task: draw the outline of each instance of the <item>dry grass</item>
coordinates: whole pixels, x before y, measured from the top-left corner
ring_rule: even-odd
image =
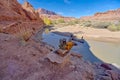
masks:
[[[28,41],[31,36],[31,32],[29,31],[25,31],[24,33],[24,30],[21,34],[21,37],[26,41]]]
[[[32,35],[32,30],[28,29],[27,29],[26,25],[24,28],[23,26],[21,30],[19,26],[19,32],[16,36],[20,39],[26,41],[28,41]]]
[[[113,24],[109,26],[108,29],[108,30],[113,31],[120,31],[120,25],[117,25]]]

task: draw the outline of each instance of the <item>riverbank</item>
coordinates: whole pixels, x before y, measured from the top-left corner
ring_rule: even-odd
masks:
[[[60,64],[55,64],[46,59],[46,55],[51,52],[50,46],[49,46],[44,43],[37,43],[31,40],[32,41],[25,42],[25,43],[12,35],[0,33],[0,72],[0,80],[69,80],[75,80],[73,79],[80,80],[119,80],[120,78],[120,70],[113,66],[114,65],[104,63],[100,64],[99,63],[93,64],[91,62],[87,61],[85,61],[81,58],[75,55],[70,55],[70,57],[67,63],[65,65],[64,63]]]
[[[82,36],[86,39],[90,40],[94,40],[108,42],[118,42],[116,43],[120,42],[120,31],[116,32],[112,32],[106,29],[97,29],[89,27],[81,27],[78,25],[74,26],[68,26],[56,28],[53,30],[52,31],[52,32],[56,31],[61,32],[68,32],[74,34],[76,36],[78,37],[76,38],[81,38]]]
[[[119,54],[120,47],[120,43],[115,43],[107,42],[92,40],[83,40],[85,41],[83,45],[83,43],[81,43],[81,39],[78,39],[80,40],[80,44],[78,40],[77,45],[78,43],[79,45],[72,48],[72,51],[74,51],[81,54],[82,56],[83,54],[83,58],[86,60],[93,62],[99,62],[99,59],[105,62],[110,63],[114,65],[119,68],[120,68],[120,64],[119,59],[120,59]],[[59,44],[59,40],[62,38],[64,38],[69,39],[70,33],[52,32],[54,33],[43,34],[43,41],[53,46],[57,49]]]

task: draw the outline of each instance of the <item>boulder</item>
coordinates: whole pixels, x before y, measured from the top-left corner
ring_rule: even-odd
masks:
[[[100,65],[102,66],[101,67],[105,68],[107,70],[112,70],[110,66],[108,65],[110,64],[104,63]]]

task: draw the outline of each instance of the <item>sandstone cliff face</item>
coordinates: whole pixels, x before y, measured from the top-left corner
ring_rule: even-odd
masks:
[[[51,15],[59,15],[54,12],[41,8],[39,8],[38,11],[40,14],[44,14]]]
[[[38,15],[35,11],[33,7],[27,2],[24,3],[23,7],[16,1],[18,0],[0,0],[0,21],[7,20],[12,20],[10,21],[15,20],[37,20],[38,19]]]
[[[12,20],[10,21],[15,20],[25,20],[29,19],[27,18],[25,13],[20,4],[15,0],[0,0],[0,21],[6,20],[4,21],[8,20]]]
[[[2,31],[2,32],[10,34],[25,33],[23,32],[29,31],[30,33],[31,34],[32,34],[37,31],[41,29],[44,25],[44,23],[40,17],[39,19],[39,16],[37,12],[35,12],[34,8],[27,2],[24,3],[22,7],[20,4],[16,1],[18,0],[0,0],[0,28]]]
[[[27,2],[25,2],[22,6],[28,16],[30,20],[40,20],[39,15],[39,13],[35,11],[35,10],[31,4]]]
[[[76,19],[73,17],[65,17],[52,11],[51,11],[44,9],[40,8],[36,11],[38,12],[40,17],[43,18],[47,17],[48,18],[52,20],[64,19],[64,21],[68,21]]]
[[[88,16],[82,17],[79,19],[88,20],[102,20],[107,21],[105,20],[109,21],[120,20],[120,9],[116,9],[118,10],[113,10],[101,13],[99,13],[99,12],[93,15],[94,16]]]
[[[52,20],[60,18],[62,18],[64,17],[52,11],[47,10],[42,8],[40,8],[36,11],[38,12],[40,17],[43,18],[47,17],[48,18]]]

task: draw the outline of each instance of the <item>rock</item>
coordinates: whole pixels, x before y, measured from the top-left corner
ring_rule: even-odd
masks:
[[[46,44],[45,47],[51,51],[54,51],[55,50],[54,46],[53,46]]]
[[[112,80],[111,77],[107,76],[102,76],[98,79],[101,80]]]
[[[116,9],[118,10],[112,10],[105,12],[101,13],[99,12],[93,15],[94,16],[88,16],[82,17],[79,19],[86,20],[98,20],[102,21],[100,20],[105,21],[110,21],[119,20],[120,18],[119,14],[120,16],[120,9]]]
[[[63,79],[64,80],[85,80],[82,78],[82,74],[79,73],[75,71],[76,72],[71,72],[66,75],[65,76]]]
[[[82,58],[82,55],[78,53],[72,52],[71,55],[75,57]]]
[[[68,21],[75,20],[77,18],[71,17],[65,17],[52,11],[47,10],[42,8],[40,8],[37,10],[35,11],[38,12],[40,17],[43,19],[46,17],[50,19],[51,20],[58,20],[62,19],[67,22]]]
[[[119,80],[119,70],[114,70],[112,67],[112,70],[107,70],[98,64],[92,64],[92,63],[79,58],[79,57],[69,55],[71,56],[65,61],[66,62],[58,65],[54,64],[53,64],[47,60],[45,60],[46,55],[51,52],[48,48],[46,48],[45,44],[41,43],[37,43],[33,41],[28,41],[26,46],[20,46],[19,44],[19,40],[15,37],[9,34],[6,34],[0,33],[0,80],[69,80],[108,80]],[[97,66],[95,65],[99,65],[99,67],[99,69]],[[7,40],[7,41],[4,40],[8,39]],[[54,57],[53,55],[52,57]],[[41,45],[43,46],[40,46]]]
[[[50,53],[52,49],[54,48],[42,43],[38,43],[34,42],[31,38],[28,42],[25,43],[28,44],[24,46],[20,45],[20,38],[19,40],[17,35],[17,38],[15,35],[23,33],[27,31],[30,31],[30,35],[29,37],[37,33],[38,30],[42,30],[44,25],[44,24],[41,18],[39,18],[39,14],[35,11],[31,4],[30,4],[27,2],[24,3],[22,7],[20,4],[16,1],[18,0],[0,0],[0,29],[1,27],[4,33],[1,33],[0,34],[0,80],[95,80],[97,76],[100,79],[108,79],[112,78],[113,80],[117,79],[118,80],[120,79],[120,75],[118,70],[105,65],[103,65],[98,69],[95,65],[90,62],[84,61],[83,59],[79,59],[81,58],[81,55],[77,54],[70,54],[62,58],[52,54],[52,55],[47,54]],[[59,65],[53,64],[47,60],[45,60],[46,56],[50,57],[53,61],[58,61],[58,63],[63,63]],[[65,19],[69,19],[71,18],[67,18]],[[3,34],[5,33],[9,33],[7,34]],[[62,17],[63,19],[65,18],[63,17]],[[100,74],[103,73],[102,75]]]
[[[73,69],[75,69],[75,65],[70,65],[69,67]]]
[[[110,66],[109,65],[109,64],[104,63],[100,65],[102,66],[101,67],[105,68],[107,70],[112,70]]]
[[[56,51],[52,51],[51,53],[47,54],[46,58],[47,58],[53,63],[62,64],[63,63],[67,63],[65,62],[69,61],[70,55],[70,53],[68,53],[64,56],[62,56],[56,53]]]
[[[110,74],[110,75],[112,79],[113,80],[120,80],[120,73],[112,70],[107,70],[107,73]]]
[[[38,9],[39,14],[43,14],[52,15],[59,15],[54,12],[41,8]]]
[[[41,27],[37,27],[37,22],[33,23],[32,23],[33,25],[31,26],[31,21],[33,20],[30,20],[30,22],[26,24],[27,23],[19,22],[20,21],[13,23],[14,22],[7,24],[9,28],[6,28],[6,32],[11,33],[11,34],[7,34],[0,33],[0,80],[120,80],[120,70],[112,67],[103,63],[104,65],[97,64],[93,64],[90,62],[83,59],[81,59],[81,55],[73,53],[66,58],[62,58],[54,55],[50,55],[49,57],[56,61],[56,60],[60,63],[63,59],[63,63],[59,65],[53,64],[47,60],[45,60],[46,56],[51,52],[50,50],[54,48],[42,43],[37,43],[31,40],[27,42],[27,45],[23,46],[20,45],[19,40],[19,39],[12,35],[10,35],[12,34],[16,34],[20,32],[19,31],[17,28],[21,28],[19,29],[22,30],[25,28],[32,30],[32,28],[36,27],[34,28],[37,30]],[[17,25],[20,25],[24,27],[20,27]],[[2,1],[6,3],[5,0]],[[39,25],[40,25],[43,23],[41,22]],[[29,18],[25,18],[28,19],[29,21]],[[30,25],[29,26],[29,27],[26,26]],[[16,19],[17,20],[19,17]]]
[[[39,13],[35,11],[35,10],[32,5],[28,2],[25,2],[22,6],[25,11],[26,11],[27,15],[28,16],[30,20],[40,20]]]
[[[50,51],[48,49],[44,47],[44,49],[38,45],[40,45],[40,43],[36,43],[36,44],[33,42],[28,43],[26,46],[20,46],[19,44],[19,40],[15,37],[13,35],[0,33],[0,80],[23,80],[31,75],[38,70],[39,70],[40,67],[42,67],[42,65],[38,63],[39,58],[43,56],[44,55]],[[34,46],[39,47],[37,48],[41,50],[41,52],[35,48],[34,47]],[[31,55],[31,54],[35,54],[36,56]],[[7,40],[6,42],[6,38],[8,38]]]
[[[8,3],[8,0],[3,0],[5,1],[0,0],[0,5],[1,3],[0,8],[0,21],[6,21],[4,20],[8,21],[11,20],[9,21],[16,20],[27,20],[28,18],[26,14],[21,6],[17,1],[18,0],[10,0]]]
[[[18,0],[13,0],[7,1],[9,0],[3,0],[5,1],[0,0],[0,5],[1,3],[0,8],[0,21],[12,21],[16,20],[21,21],[19,20],[24,21],[22,20],[26,21],[27,19],[27,21],[32,20],[41,20],[39,17],[38,13],[34,11],[36,10],[27,2],[24,3],[23,7],[16,1]]]
[[[23,37],[26,41],[32,36],[39,30],[42,29],[43,25],[44,27],[44,22],[42,20],[39,16],[38,13],[36,13],[34,8],[33,8],[27,1],[23,7],[16,1],[18,0],[3,0],[5,1],[0,0],[0,28],[2,31],[2,33],[11,34],[12,34],[18,37]]]

